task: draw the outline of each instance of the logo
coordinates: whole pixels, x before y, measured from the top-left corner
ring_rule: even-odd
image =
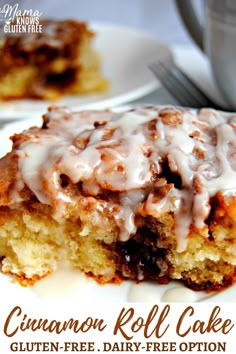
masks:
[[[18,2],[13,5],[6,3],[0,10],[0,28],[3,28],[4,33],[42,33],[42,26],[40,23],[40,18],[42,14],[40,11],[31,9],[20,9]]]

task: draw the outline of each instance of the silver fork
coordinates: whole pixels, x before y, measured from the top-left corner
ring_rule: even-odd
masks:
[[[207,107],[221,110],[224,109],[214,102],[208,97],[200,89],[181,69],[177,67],[174,61],[172,54],[168,52],[163,55],[156,61],[148,65],[150,69],[156,77],[160,80],[162,84],[171,95],[177,100],[180,105],[185,107],[200,108]]]

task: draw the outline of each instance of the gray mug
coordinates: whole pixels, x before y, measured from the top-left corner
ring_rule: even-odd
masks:
[[[202,27],[194,10],[191,0],[175,0],[179,13],[188,31],[195,42],[208,56],[216,83],[219,89],[231,108],[236,109],[236,0],[205,0],[204,2],[206,6],[206,22],[204,28]]]

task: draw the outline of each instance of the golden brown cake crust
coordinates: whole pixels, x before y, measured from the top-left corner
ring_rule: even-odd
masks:
[[[15,160],[14,157],[10,154],[5,157],[5,158],[0,160],[0,204],[4,206],[5,205],[9,205],[10,201],[10,191],[15,182],[15,177],[17,174],[18,167],[17,158]]]

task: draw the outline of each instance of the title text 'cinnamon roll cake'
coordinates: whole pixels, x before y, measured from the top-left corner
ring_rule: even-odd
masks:
[[[232,284],[236,278],[236,114],[219,112],[211,109],[191,110],[165,106],[137,107],[123,113],[115,113],[107,110],[74,112],[64,107],[51,107],[44,116],[42,128],[34,127],[12,137],[13,150],[0,160],[0,252],[2,272],[14,275],[22,284],[29,285],[57,269],[59,265],[68,264],[93,277],[100,283],[117,282],[126,279],[141,281],[150,280],[165,283],[172,279],[178,279],[194,290],[219,290]]]
[[[82,94],[104,91],[108,89],[109,85],[108,80],[104,78],[102,73],[100,53],[97,52],[93,40],[96,34],[90,30],[88,23],[69,20],[41,19],[40,23],[42,27],[42,33],[6,33],[0,43],[0,99],[3,100],[28,98],[50,100],[55,100],[65,95]]]

